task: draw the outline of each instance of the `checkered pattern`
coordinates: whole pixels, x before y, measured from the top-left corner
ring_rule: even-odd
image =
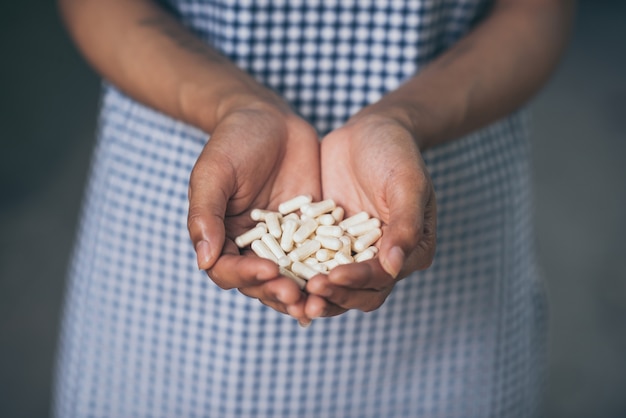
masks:
[[[198,271],[186,229],[187,185],[193,162],[207,139],[204,133],[142,106],[109,86],[103,102],[100,131],[71,272],[58,363],[54,413],[58,417],[488,417],[528,417],[536,415],[542,379],[545,315],[541,285],[536,270],[531,237],[528,153],[523,113],[514,115],[481,131],[424,153],[438,196],[439,242],[434,267],[401,281],[380,310],[366,314],[354,310],[336,318],[318,320],[308,329],[300,329],[295,321],[233,291],[222,291]],[[485,10],[486,3],[478,0],[404,1],[308,1],[250,0],[216,1],[171,0],[168,7],[199,35],[267,85],[282,94],[322,133],[343,123],[350,114],[392,89],[464,34]]]

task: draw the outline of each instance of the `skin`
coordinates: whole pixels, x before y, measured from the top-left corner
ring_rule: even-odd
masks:
[[[381,306],[397,281],[414,271],[426,268],[432,263],[436,245],[436,198],[421,154],[423,150],[461,136],[509,114],[529,99],[545,82],[557,64],[569,34],[574,8],[573,0],[498,0],[478,27],[394,91],[357,113],[345,125],[326,136],[320,146],[314,129],[296,115],[281,98],[252,79],[149,0],[59,0],[61,14],[72,37],[95,69],[131,97],[164,113],[204,130],[212,137],[199,156],[190,177],[188,226],[200,269],[206,270],[217,285],[225,289],[235,289],[307,324],[312,318],[337,315],[349,309],[371,311]],[[280,202],[305,192],[317,199],[332,197],[350,214],[364,209],[384,222],[378,258],[365,262],[336,268],[327,276],[319,275],[310,280],[304,294],[288,279],[278,275],[278,267],[249,253],[240,254],[231,239],[252,225],[247,213],[254,207],[275,209]]]

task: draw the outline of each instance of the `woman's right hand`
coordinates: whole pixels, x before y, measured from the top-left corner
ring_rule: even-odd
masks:
[[[319,142],[316,130],[282,104],[263,101],[247,100],[245,105],[237,106],[220,118],[210,138],[197,160],[190,177],[188,227],[197,256],[198,267],[206,271],[211,279],[222,289],[237,289],[247,296],[254,298],[282,313],[287,313],[302,321],[307,321],[304,315],[305,295],[292,280],[279,275],[278,266],[247,251],[241,254],[233,239],[255,225],[248,215],[253,208],[266,208],[276,210],[279,203],[300,194],[311,194],[316,200],[321,197]]]

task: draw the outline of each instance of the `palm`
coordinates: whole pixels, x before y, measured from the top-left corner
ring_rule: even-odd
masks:
[[[216,284],[225,289],[236,288],[248,296],[256,298],[282,312],[288,312],[298,318],[302,317],[302,294],[298,286],[287,278],[278,278],[278,267],[271,261],[252,256],[247,251],[242,255],[232,239],[254,225],[248,214],[254,208],[276,209],[279,203],[299,194],[308,193],[319,199],[321,195],[319,156],[319,142],[315,130],[294,115],[266,107],[240,110],[228,115],[218,125],[198,159],[190,178],[190,204],[188,220],[190,235],[197,251],[200,268],[205,269]]]
[[[380,250],[377,259],[341,266],[331,271],[327,277],[316,277],[310,280],[306,287],[310,295],[304,311],[311,318],[337,315],[349,309],[373,310],[379,307],[393,288],[395,281],[418,269],[426,268],[433,259],[435,244],[435,204],[433,190],[416,142],[407,129],[393,120],[369,117],[352,119],[345,126],[330,133],[322,142],[321,152],[322,184],[324,197],[333,199],[346,209],[348,215],[364,210],[373,216],[380,218],[383,223],[383,236],[377,245]]]
[[[289,121],[279,120],[255,120],[256,115],[246,115],[247,119],[245,125],[233,120],[238,130],[228,132],[228,138],[219,138],[223,141],[213,152],[213,156],[225,160],[233,171],[234,187],[226,208],[225,218],[226,236],[232,239],[254,225],[248,214],[253,208],[276,209],[278,204],[296,195],[305,193],[319,197],[321,193],[319,162],[319,142],[315,131],[298,118]],[[218,150],[223,147],[227,148],[229,155],[222,155]],[[230,138],[238,142],[237,146],[230,143]],[[243,125],[247,130],[238,132]]]
[[[384,222],[388,222],[389,214],[386,196],[386,185],[394,168],[389,166],[384,160],[388,160],[393,157],[386,154],[391,148],[379,149],[373,138],[377,132],[363,132],[350,129],[342,128],[331,133],[323,140],[321,151],[322,185],[324,198],[332,198],[346,210],[347,215],[363,211],[379,218]]]

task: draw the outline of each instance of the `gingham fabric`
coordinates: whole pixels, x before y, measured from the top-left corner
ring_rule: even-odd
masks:
[[[433,266],[400,282],[380,309],[366,314],[355,310],[334,318],[316,320],[309,329],[301,329],[294,320],[234,291],[222,291],[197,269],[186,227],[188,175],[208,136],[203,132],[149,109],[107,85],[103,101],[100,130],[70,275],[58,361],[54,411],[55,417],[383,417],[529,417],[537,415],[543,379],[543,358],[546,317],[543,293],[533,253],[528,153],[524,114],[516,114],[480,131],[424,153],[438,199],[438,250]],[[478,22],[489,4],[477,0],[379,1],[172,0],[166,6],[202,39],[206,40],[259,80],[284,95],[322,134],[342,124],[349,115],[395,87],[452,44]]]

